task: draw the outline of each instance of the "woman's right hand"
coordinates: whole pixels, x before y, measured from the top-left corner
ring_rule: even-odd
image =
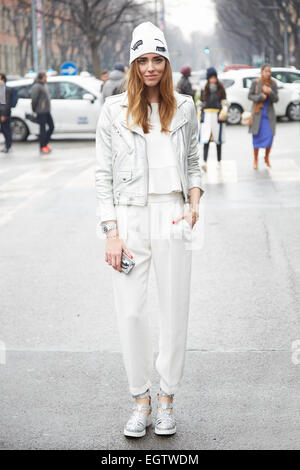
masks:
[[[110,238],[108,235],[107,239],[105,257],[105,261],[115,269],[119,271],[119,272],[123,272],[121,267],[121,263],[122,251],[131,258],[133,258],[133,256],[129,250],[127,248],[123,240],[118,238],[118,236]]]
[[[272,91],[271,87],[264,85],[262,88],[262,92],[267,95],[269,95]]]

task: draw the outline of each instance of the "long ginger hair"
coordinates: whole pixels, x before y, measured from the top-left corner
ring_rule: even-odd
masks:
[[[130,66],[128,74],[127,88],[128,98],[128,106],[126,118],[128,128],[131,129],[133,125],[137,125],[141,127],[146,135],[150,130],[150,126],[148,118],[148,106],[150,106],[152,111],[151,103],[148,102],[146,91],[146,88],[139,70],[137,60],[134,60]],[[159,112],[162,132],[170,132],[169,126],[174,115],[177,105],[173,87],[172,70],[169,61],[165,59],[166,63],[164,72],[161,80],[159,84]],[[132,117],[132,121],[129,125],[129,117],[130,113]]]

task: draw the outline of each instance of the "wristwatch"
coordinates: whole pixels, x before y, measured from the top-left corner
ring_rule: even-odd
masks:
[[[102,224],[102,229],[103,233],[107,233],[109,230],[117,228],[117,224],[114,222],[106,224]]]

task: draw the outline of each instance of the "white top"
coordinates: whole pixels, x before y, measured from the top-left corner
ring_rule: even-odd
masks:
[[[161,125],[159,113],[159,103],[151,103],[152,109],[152,114],[149,106],[148,109],[149,121],[151,126],[149,134],[145,134],[147,148],[147,152],[149,168],[149,188],[148,193],[162,194],[169,193],[173,191],[182,191],[182,186],[176,163],[176,156],[171,143],[171,137],[169,133],[161,132]]]

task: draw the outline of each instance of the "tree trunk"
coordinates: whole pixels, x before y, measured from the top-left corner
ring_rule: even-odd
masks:
[[[23,44],[19,44],[18,50],[19,54],[19,70],[22,77],[25,75],[25,66],[23,56],[22,49],[23,51]]]
[[[92,61],[94,74],[96,77],[96,78],[100,79],[101,69],[101,64],[99,50],[99,44],[94,42],[89,42],[90,47],[91,49]]]
[[[296,60],[294,65],[295,65],[298,70],[300,67],[300,37],[299,28],[297,24],[296,25],[296,26],[292,28],[294,42],[295,48],[295,60]]]

